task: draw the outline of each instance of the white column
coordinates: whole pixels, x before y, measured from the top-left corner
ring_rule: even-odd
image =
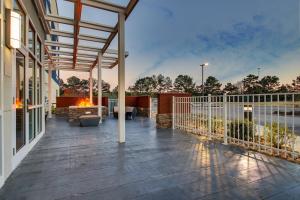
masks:
[[[208,94],[208,129],[209,139],[213,138],[212,137],[212,105],[211,101],[212,99],[211,94]]]
[[[48,118],[52,118],[52,66],[49,65],[48,70]]]
[[[93,101],[93,83],[92,70],[90,70],[89,79],[89,92],[90,102],[92,105]]]
[[[118,112],[118,122],[119,142],[124,144],[125,140],[125,31],[124,33],[125,26],[124,28],[125,20],[125,16],[123,13],[119,13],[118,18],[118,62]]]
[[[98,85],[97,83],[98,87],[98,115],[100,118],[100,123],[102,123],[102,70],[101,65],[102,59],[102,55],[103,54],[99,53],[98,58]]]
[[[223,118],[224,116],[223,122],[224,120],[224,142],[223,144],[227,145],[228,143],[227,128],[227,96],[225,93],[223,96],[223,116],[224,114]]]

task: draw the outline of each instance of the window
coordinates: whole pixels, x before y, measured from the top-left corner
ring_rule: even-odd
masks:
[[[34,105],[35,103],[35,77],[34,79],[35,75],[35,62],[33,58],[31,57],[29,57],[29,68],[27,72],[27,74],[29,82],[29,100],[28,104],[30,105]]]
[[[42,50],[41,46],[41,42],[39,38],[37,39],[36,52],[36,57],[37,57],[39,61],[41,61],[41,57],[42,53],[41,50]]]
[[[25,133],[25,97],[25,57],[21,52],[17,51],[16,54],[16,97],[15,101],[16,113],[16,149],[17,151],[22,148],[25,144],[26,140]]]
[[[28,42],[30,43],[28,43],[30,51],[34,54],[35,54],[35,33],[33,28],[31,24],[29,24],[28,37]]]
[[[14,11],[18,12],[21,16],[21,41],[23,45],[25,45],[26,33],[26,23],[25,14],[23,10],[17,0],[14,0]]]
[[[36,89],[37,105],[41,105],[42,103],[42,76],[41,78],[42,71],[42,67],[39,65],[37,65],[36,72]],[[42,131],[42,107],[40,107],[36,109],[37,121],[37,134],[41,133]]]

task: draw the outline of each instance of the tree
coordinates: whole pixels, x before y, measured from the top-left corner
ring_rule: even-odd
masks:
[[[294,93],[295,92],[299,92],[300,90],[300,76],[297,76],[295,80],[294,79],[292,84],[293,88]]]
[[[156,82],[152,77],[146,76],[148,77],[141,78],[136,81],[134,85],[128,88],[129,91],[139,93],[148,93],[146,94],[154,93],[155,91],[156,86]]]
[[[152,76],[156,83],[155,86],[156,84],[156,91],[160,93],[163,92],[167,92],[171,90],[172,88],[172,81],[170,77],[166,77],[161,74],[157,75],[159,76]]]
[[[243,87],[244,92],[250,94],[254,94],[261,93],[261,89],[262,89],[260,84],[259,83],[259,77],[255,75],[251,74],[250,74],[245,78],[243,80]]]
[[[259,82],[262,88],[262,92],[265,93],[272,93],[276,91],[280,85],[279,80],[280,79],[276,76],[266,76],[262,78]]]
[[[79,86],[80,85],[78,89],[80,91],[84,92],[88,92],[89,90],[89,81],[85,79],[81,79],[83,80],[80,80]]]
[[[80,82],[80,79],[75,76],[72,76],[68,78],[67,81],[68,87],[74,88],[79,86]]]
[[[287,84],[285,85],[283,84],[279,87],[278,88],[276,92],[281,93],[287,93],[292,91],[293,89],[293,87],[291,85]]]
[[[102,93],[109,93],[110,91],[110,84],[109,83],[104,81],[103,79],[102,81]],[[97,94],[98,96],[98,82],[96,82],[94,88],[96,96]]]
[[[180,92],[192,93],[195,92],[195,84],[192,77],[191,77],[187,75],[178,75],[174,82],[174,89]]]
[[[204,93],[207,94],[221,94],[221,88],[222,84],[219,81],[219,80],[212,76],[209,76],[206,80],[204,84]]]
[[[118,94],[118,84],[112,91],[112,93],[117,94]]]
[[[227,83],[224,88],[223,91],[225,93],[231,95],[240,93],[239,92],[239,88],[231,83]]]
[[[110,87],[111,87],[109,83],[104,81],[103,79],[102,81],[102,92],[105,93],[109,93],[110,91]]]

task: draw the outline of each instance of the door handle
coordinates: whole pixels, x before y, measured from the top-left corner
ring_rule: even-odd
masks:
[[[29,106],[30,101],[27,97],[26,102],[26,107],[28,109],[26,109],[28,113],[30,111]]]

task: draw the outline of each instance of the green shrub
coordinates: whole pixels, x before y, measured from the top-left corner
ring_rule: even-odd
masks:
[[[229,121],[228,124],[228,136],[242,140],[246,141],[251,140],[253,140],[253,124],[252,122],[248,120],[240,121],[235,120],[233,121]]]
[[[294,136],[293,135],[291,130],[287,127],[281,125],[275,122],[271,124],[267,124],[265,127],[265,130],[267,134],[267,138],[266,139],[268,143],[272,144],[272,146],[277,148],[278,146],[281,150],[283,148],[285,143],[290,144],[287,146],[291,147],[291,144],[295,141],[296,137]],[[285,131],[286,129],[286,133],[285,135]]]

